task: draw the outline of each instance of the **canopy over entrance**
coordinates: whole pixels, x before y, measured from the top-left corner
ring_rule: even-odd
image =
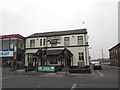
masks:
[[[48,63],[47,64],[48,60],[50,60],[48,61],[55,59],[55,58],[60,59],[57,61],[61,61],[61,65],[64,64],[64,66],[71,66],[71,60],[73,56],[73,54],[66,48],[62,49],[56,50],[47,50],[43,49],[45,50],[40,49],[36,52],[36,56],[40,58],[41,58],[42,63],[41,64],[42,66],[44,62],[44,65],[47,65]],[[46,61],[46,64],[45,63]]]

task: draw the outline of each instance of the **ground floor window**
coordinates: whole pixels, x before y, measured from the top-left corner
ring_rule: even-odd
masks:
[[[35,55],[33,54],[28,54],[28,61],[32,61],[33,63]]]
[[[82,52],[77,53],[79,54],[79,61],[84,61],[84,53]]]
[[[50,64],[58,64],[57,60],[52,60],[51,59]]]
[[[49,57],[50,64],[58,64],[58,59],[55,57],[51,57],[50,59]]]

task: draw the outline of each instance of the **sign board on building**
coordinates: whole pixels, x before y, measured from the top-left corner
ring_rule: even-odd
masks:
[[[51,44],[60,44],[62,42],[58,39],[52,39],[47,41]]]
[[[13,57],[13,49],[9,50],[0,50],[0,57]]]
[[[55,72],[55,66],[39,66],[38,69],[39,72]]]
[[[80,67],[85,66],[85,62],[78,62],[78,66],[82,66]]]

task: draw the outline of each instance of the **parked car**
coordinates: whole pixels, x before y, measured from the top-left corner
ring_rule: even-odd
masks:
[[[98,63],[97,63],[93,65],[93,69],[96,70],[101,70],[102,68],[100,64]]]

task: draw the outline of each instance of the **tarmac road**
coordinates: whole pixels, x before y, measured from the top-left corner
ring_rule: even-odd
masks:
[[[94,74],[89,74],[73,75],[58,75],[54,73],[50,73],[43,75],[26,75],[10,74],[3,74],[3,77],[1,78],[0,79],[2,79],[2,87],[5,88],[35,88],[33,89],[38,88],[71,88],[69,89],[74,90],[76,88],[118,88],[118,69],[114,69],[110,67],[103,66],[102,70],[96,70],[95,69]]]

